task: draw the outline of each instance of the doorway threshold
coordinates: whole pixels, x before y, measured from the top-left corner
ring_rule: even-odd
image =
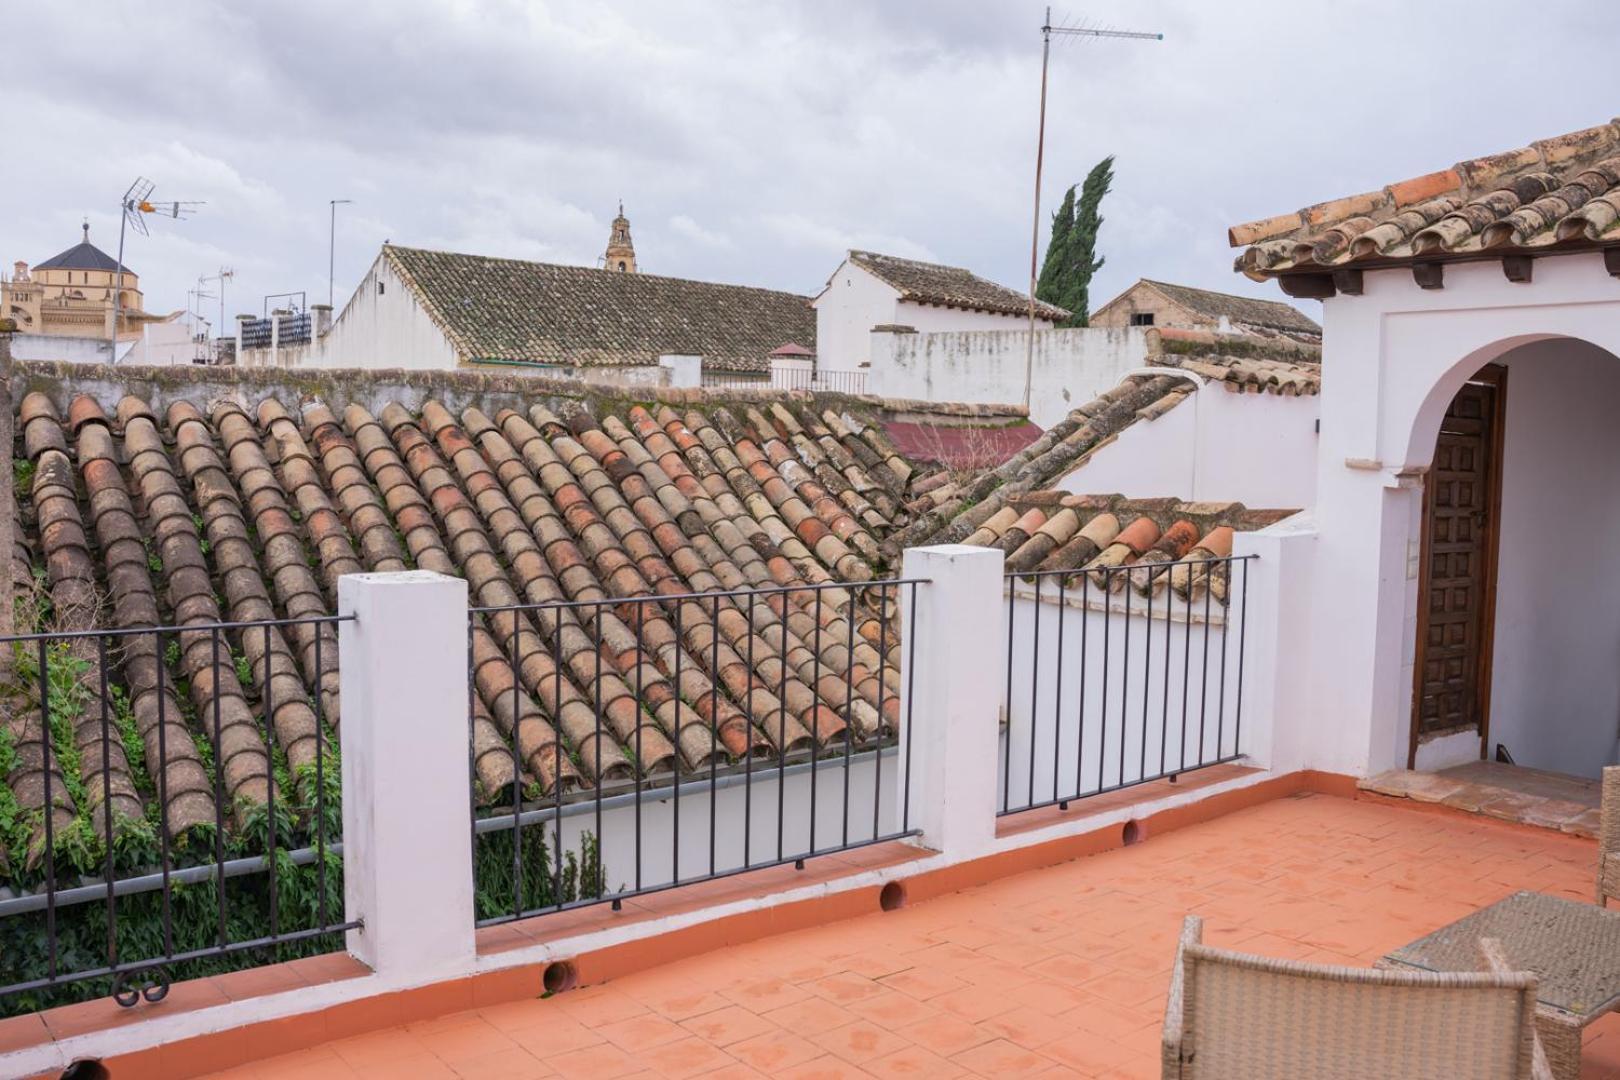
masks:
[[[1588,838],[1597,836],[1602,787],[1599,780],[1490,761],[1476,761],[1435,771],[1393,770],[1358,781],[1358,789],[1369,794],[1443,806],[1454,810]]]

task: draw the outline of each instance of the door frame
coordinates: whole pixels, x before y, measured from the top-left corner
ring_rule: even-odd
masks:
[[[1478,655],[1474,674],[1479,714],[1480,759],[1488,758],[1501,511],[1508,370],[1504,365],[1488,363],[1470,377],[1468,382],[1489,384],[1495,389],[1486,454],[1489,487],[1482,550],[1483,559],[1479,617],[1481,621]],[[1428,633],[1431,567],[1431,507],[1432,489],[1429,482],[1434,460],[1431,452],[1430,467],[1424,474],[1420,535],[1416,638],[1414,652],[1408,769],[1414,769],[1420,741],[1420,715],[1425,650]]]

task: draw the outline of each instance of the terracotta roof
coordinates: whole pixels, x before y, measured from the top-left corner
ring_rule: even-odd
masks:
[[[773,357],[792,358],[804,358],[816,356],[815,351],[793,342],[788,342],[773,350],[769,355]]]
[[[1534,143],[1526,147],[1461,162],[1448,169],[1388,185],[1382,189],[1313,205],[1300,211],[1231,227],[1230,245],[1246,249],[1236,259],[1236,269],[1257,280],[1276,275],[1522,254],[1545,254],[1585,248],[1620,239],[1620,120]]]
[[[1028,315],[1029,296],[983,278],[965,269],[852,249],[847,256],[850,260],[900,292],[902,300],[1009,315]],[[1036,313],[1039,318],[1055,321],[1066,320],[1071,313],[1056,306],[1037,300]]]
[[[1223,385],[1229,390],[1294,396],[1319,394],[1321,385],[1320,348],[1290,344],[1271,339],[1237,338],[1212,332],[1159,328],[1149,333],[1149,365],[1179,368]]]
[[[1195,560],[1230,557],[1235,533],[1263,528],[1293,513],[1287,510],[1250,510],[1239,503],[1189,503],[1171,499],[1127,499],[1117,495],[1075,495],[1060,491],[1031,492],[1001,508],[962,541],[970,545],[1000,548],[1005,553],[1009,572],[1073,571],[1076,586],[1083,574],[1094,590],[1121,591],[1128,585],[1144,595],[1169,587],[1186,600],[1207,591],[1214,601],[1225,604],[1228,575],[1225,563],[1204,567],[1189,565]],[[1167,573],[1159,567],[1172,562],[1183,563]],[[1120,567],[1142,569],[1119,573]]]
[[[565,365],[652,365],[661,354],[702,355],[706,369],[737,371],[769,371],[769,355],[785,342],[815,342],[816,320],[808,298],[786,292],[641,274],[625,274],[589,267],[558,265],[386,245],[382,252],[463,358]]]
[[[467,578],[475,605],[541,603],[869,580],[884,567],[880,544],[906,517],[904,494],[925,473],[898,455],[871,405],[796,397],[675,395],[702,408],[664,402],[592,412],[580,402],[513,409],[450,408],[431,396],[419,409],[332,404],[177,397],[162,409],[132,394],[109,411],[91,397],[34,393],[18,408],[22,453],[36,465],[11,570],[23,582],[40,566],[58,611],[77,610],[86,628],[245,621],[334,611],[337,579],[348,573],[423,568]],[[893,641],[898,622],[866,593],[840,587],[760,601],[748,621],[740,602],[667,601],[644,608],[640,641],[629,605],[485,617],[473,631],[475,765],[486,797],[494,800],[515,781],[506,735],[516,730],[527,776],[547,789],[612,781],[632,772],[805,751],[854,729],[862,741],[891,736],[898,721],[898,653],[880,655],[876,642]],[[331,724],[342,723],[332,627],[292,626],[229,641],[256,673],[269,661],[274,711],[264,718],[262,688],[240,682],[228,662],[213,681],[206,633],[170,657],[137,635],[113,671],[155,763],[158,727],[165,725],[172,829],[213,821],[211,766],[197,757],[185,717],[221,711],[223,786],[233,806],[264,801],[270,758],[265,731],[295,767],[314,755],[314,692]],[[44,754],[28,708],[6,710],[19,764],[7,779],[22,804],[42,807]],[[107,766],[114,796],[139,812],[137,792],[121,747]],[[513,694],[512,649],[524,656],[517,675],[527,693]],[[610,663],[597,682],[598,641]],[[82,789],[101,798],[100,771]],[[83,769],[98,769],[99,753],[82,755]],[[853,697],[843,682],[853,663]],[[53,782],[58,803],[70,788]]]
[[[1321,341],[1321,326],[1298,309],[1287,303],[1239,296],[1148,279],[1142,279],[1144,283],[1159,291],[1173,301],[1199,314],[1215,319],[1226,318],[1235,330],[1250,333],[1272,331]]]
[[[1168,371],[1163,375],[1136,374],[1076,409],[1001,464],[963,477],[938,474],[913,487],[909,523],[883,542],[891,554],[912,545],[963,542],[1004,509],[1083,467],[1093,454],[1109,446],[1128,426],[1157,419],[1197,392],[1192,382]],[[1319,393],[1320,381],[1316,350],[1296,344],[1191,331],[1150,331],[1148,366],[1189,370],[1204,380],[1217,381],[1229,391],[1295,396]]]

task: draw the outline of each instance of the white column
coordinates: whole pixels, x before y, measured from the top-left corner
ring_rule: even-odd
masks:
[[[908,597],[902,601],[904,662],[915,666],[902,674],[902,683],[915,697],[902,710],[915,729],[902,739],[900,791],[910,790],[910,823],[921,830],[920,843],[958,861],[985,854],[994,842],[999,746],[999,713],[1006,676],[1005,609],[1003,598],[1003,554],[998,550],[960,544],[906,549],[903,556],[903,578],[928,580],[917,588],[914,625]]]
[[[468,761],[467,582],[425,571],[348,575],[339,579],[339,611],[355,619],[340,624],[341,731],[346,912],[365,925],[347,936],[348,951],[385,977],[407,986],[470,969],[475,956]]]

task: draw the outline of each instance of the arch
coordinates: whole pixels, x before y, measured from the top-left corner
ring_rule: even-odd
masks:
[[[1423,468],[1430,464],[1443,417],[1457,393],[1478,371],[1524,345],[1553,340],[1583,341],[1601,348],[1597,343],[1560,333],[1532,333],[1506,337],[1471,351],[1456,361],[1433,382],[1413,417],[1402,459],[1403,466],[1408,469]]]

